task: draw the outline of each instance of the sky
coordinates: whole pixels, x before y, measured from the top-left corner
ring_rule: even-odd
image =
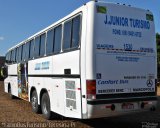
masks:
[[[0,55],[5,55],[8,49],[29,37],[34,34],[50,25],[56,21],[62,18],[70,13],[90,0],[0,0]],[[156,32],[160,33],[160,0],[104,0],[102,1],[117,3],[121,3],[135,7],[137,7],[149,10],[153,12],[155,22],[156,30]]]

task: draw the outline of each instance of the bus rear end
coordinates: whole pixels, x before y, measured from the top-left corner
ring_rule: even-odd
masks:
[[[89,17],[88,18],[89,20],[93,19],[93,23],[88,21],[88,25],[90,25],[90,31],[94,32],[87,35],[86,54],[86,80],[87,104],[88,118],[92,118],[105,117],[119,115],[127,113],[144,111],[149,110],[155,110],[157,101],[156,92],[157,67],[156,56],[155,30],[154,23],[153,14],[149,11],[140,9],[128,6],[115,4],[109,4],[97,2],[88,6],[94,10],[88,12]]]

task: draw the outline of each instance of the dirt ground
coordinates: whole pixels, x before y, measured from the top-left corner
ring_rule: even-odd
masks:
[[[59,119],[61,118],[54,119],[50,121],[44,119],[41,114],[36,114],[32,112],[30,103],[27,102],[19,99],[10,100],[9,95],[4,92],[3,83],[4,82],[0,82],[0,127],[7,128],[16,128],[20,127],[22,128],[26,127],[33,128],[31,127],[40,128],[68,128],[160,128],[160,104],[157,105],[159,106],[157,110],[153,112],[145,112],[127,115],[123,116],[113,117],[102,119],[83,120],[71,119]]]

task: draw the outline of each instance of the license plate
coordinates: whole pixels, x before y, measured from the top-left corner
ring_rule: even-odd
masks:
[[[134,109],[134,104],[130,103],[123,103],[122,105],[122,109],[127,110],[129,110]]]

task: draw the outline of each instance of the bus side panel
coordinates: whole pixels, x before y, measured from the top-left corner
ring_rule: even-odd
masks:
[[[34,87],[35,87],[33,81],[34,83],[34,79],[36,78],[32,77],[28,77],[28,92],[29,102],[31,102],[31,96],[30,98],[31,94],[31,88]],[[40,104],[39,98],[38,100],[38,104]],[[38,91],[36,90],[38,94],[39,95]],[[36,89],[37,89],[37,88],[36,87]]]
[[[34,60],[30,60],[28,63],[28,84],[29,90],[28,88],[29,92],[28,91],[29,95],[29,100],[30,102],[31,88],[34,87],[36,89],[38,97],[38,104],[40,104],[40,92],[42,89],[51,90],[51,86],[53,85],[47,85],[50,83],[48,79],[50,78],[48,78],[52,73],[52,57],[47,57],[45,58],[41,58],[37,60],[38,59]],[[49,65],[49,69],[48,67]]]
[[[18,86],[17,77],[15,76],[9,76],[5,79],[4,84],[4,90],[7,94],[8,92],[8,88],[10,83],[11,89],[12,96],[13,95],[18,97]]]
[[[17,75],[17,64],[11,64],[13,65],[9,65],[8,68],[8,75]]]
[[[4,81],[5,88],[5,92],[9,93],[8,92],[8,86],[10,83],[11,89],[12,96],[13,95],[18,97],[18,86],[17,75],[16,77],[17,73],[17,64],[12,64],[14,65],[9,65],[8,68],[8,76]]]
[[[53,87],[52,88],[51,91],[50,95],[51,94],[50,96],[51,100],[50,98],[51,104],[51,110],[59,114],[64,115],[64,88],[63,79],[61,78],[50,78],[50,79],[49,81],[53,84],[49,86]]]
[[[52,101],[54,101],[50,104],[52,104],[52,111],[58,113],[67,117],[81,118],[81,98],[80,79],[80,65],[79,67],[80,59],[80,50],[76,50],[74,51],[73,51],[57,55],[56,54],[53,58],[53,74],[59,74],[63,76],[61,77],[56,76],[58,77],[56,78],[54,77],[50,78],[54,80],[52,80],[53,86],[52,94],[53,98]],[[70,70],[70,73],[68,74],[65,73],[66,68],[68,70]],[[63,111],[64,109],[64,113]]]
[[[51,110],[52,111],[59,114],[69,117],[81,118],[81,101],[80,78],[80,74],[79,67],[80,69],[79,63],[80,63],[79,59],[80,50],[74,50],[76,51],[67,52],[65,53],[38,59],[40,60],[33,60],[28,63],[28,67],[29,85],[30,89],[29,90],[34,86],[36,88],[39,99],[39,105],[40,103],[40,93],[42,89],[46,89],[48,93],[50,98]],[[70,70],[70,74],[65,74],[65,69]]]

